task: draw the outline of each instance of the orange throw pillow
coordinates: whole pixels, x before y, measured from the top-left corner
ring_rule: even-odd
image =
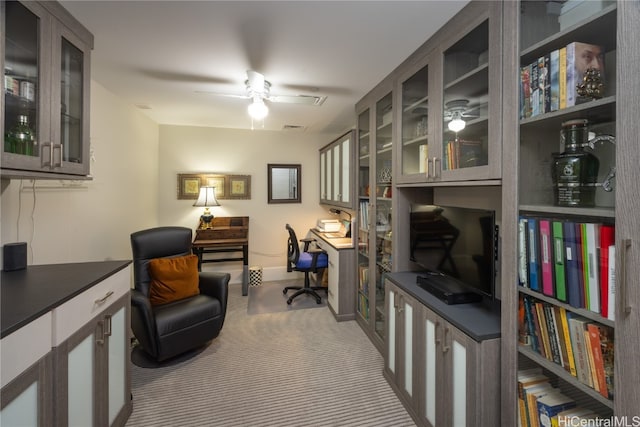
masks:
[[[179,300],[199,294],[199,279],[197,265],[198,260],[196,254],[172,258],[162,258],[152,259],[149,263],[149,270],[152,279],[150,285],[150,293],[149,298],[152,305],[159,305]]]

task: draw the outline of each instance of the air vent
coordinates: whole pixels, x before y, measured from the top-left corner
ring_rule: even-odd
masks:
[[[301,125],[284,125],[283,128],[283,130],[288,131],[303,131],[307,128],[305,126]]]

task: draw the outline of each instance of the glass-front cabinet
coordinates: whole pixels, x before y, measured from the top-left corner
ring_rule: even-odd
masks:
[[[53,2],[12,2],[2,2],[4,56],[2,66],[4,71],[2,132],[3,136],[2,175],[9,177],[45,177],[49,174],[83,176],[89,174],[89,111],[90,51],[93,44],[93,36],[76,22],[70,22],[61,6]]]
[[[500,2],[471,2],[456,18],[455,22],[443,28],[432,41],[414,53],[415,59],[399,76],[397,84],[398,104],[403,107],[399,117],[401,122],[397,129],[400,173],[398,177],[399,183],[468,181],[473,180],[495,180],[501,178],[501,85],[499,72],[501,64],[501,24],[502,8]]]
[[[382,349],[385,333],[385,317],[384,307],[385,297],[383,275],[392,270],[392,241],[391,228],[392,214],[392,188],[393,166],[392,162],[393,142],[393,96],[390,90],[377,96],[371,95],[371,102],[358,111],[358,212],[359,216],[358,239],[358,273],[357,318],[377,346]]]
[[[326,146],[320,149],[320,203],[338,206],[346,208],[353,209],[354,187],[351,183],[352,182],[353,148],[354,131],[352,130],[339,137]]]

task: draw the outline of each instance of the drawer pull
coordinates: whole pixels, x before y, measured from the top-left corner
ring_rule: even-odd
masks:
[[[114,292],[112,291],[110,291],[106,293],[105,296],[99,299],[97,299],[94,301],[96,305],[100,305],[105,303],[107,299],[111,297],[112,296]]]

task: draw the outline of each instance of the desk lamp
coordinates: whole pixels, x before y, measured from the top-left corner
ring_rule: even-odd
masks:
[[[210,212],[209,207],[214,206],[220,206],[220,205],[216,198],[215,193],[215,187],[205,187],[200,188],[199,196],[193,206],[198,207],[205,207],[204,213],[200,216],[200,229],[209,229],[213,228],[211,223],[214,217],[212,213]]]

